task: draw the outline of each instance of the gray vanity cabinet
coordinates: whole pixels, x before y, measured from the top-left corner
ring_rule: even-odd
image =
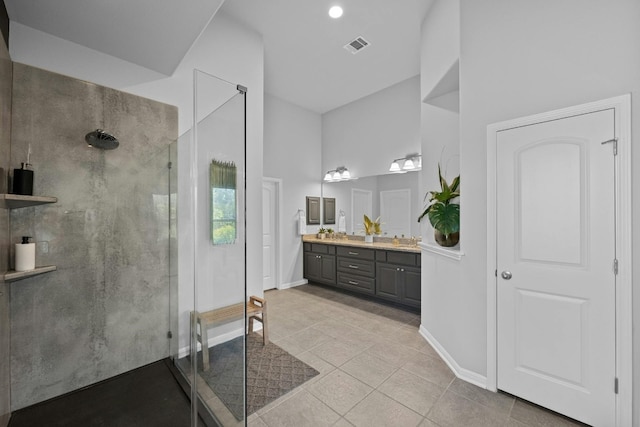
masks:
[[[330,285],[354,292],[368,295],[407,306],[420,308],[421,302],[421,281],[420,254],[415,252],[397,251],[384,249],[365,248],[357,246],[335,245],[304,242],[304,277],[311,282]]]
[[[304,277],[311,281],[336,286],[336,265],[335,246],[322,244],[304,243]]]

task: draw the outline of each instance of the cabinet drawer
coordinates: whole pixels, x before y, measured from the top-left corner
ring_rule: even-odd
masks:
[[[419,254],[401,252],[391,251],[387,251],[386,262],[396,264],[401,264],[411,266],[415,266],[419,265],[418,260]]]
[[[349,273],[338,272],[337,276],[338,278],[338,286],[354,291],[364,293],[371,294],[375,294],[375,279],[359,276],[348,274]]]
[[[314,243],[305,243],[305,250],[320,254],[326,254],[335,255],[335,246],[331,245],[320,244]]]
[[[352,274],[359,275],[363,275],[371,277],[375,277],[375,264],[373,261],[369,261],[342,257],[338,257],[338,271],[348,272]]]
[[[353,258],[367,260],[374,260],[375,256],[375,252],[373,249],[369,249],[354,247],[349,247],[337,246],[337,255],[342,256]]]

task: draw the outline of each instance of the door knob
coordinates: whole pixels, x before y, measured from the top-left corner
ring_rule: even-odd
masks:
[[[510,280],[512,277],[512,273],[510,271],[506,271],[506,270],[501,273],[501,277],[506,280]]]

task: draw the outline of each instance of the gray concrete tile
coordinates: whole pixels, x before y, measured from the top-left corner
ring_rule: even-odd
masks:
[[[326,361],[337,367],[342,365],[355,356],[365,350],[358,346],[335,339],[334,340],[328,341],[314,348],[310,351]]]
[[[434,383],[444,387],[447,387],[455,377],[453,373],[445,363],[440,358],[433,358],[425,354],[418,353],[412,357],[402,368],[406,370],[422,377]]]

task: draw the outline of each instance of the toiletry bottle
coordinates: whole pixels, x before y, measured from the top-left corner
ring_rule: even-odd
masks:
[[[30,236],[22,236],[22,243],[15,244],[15,271],[27,271],[35,269],[35,243],[29,243]]]
[[[33,184],[34,172],[30,169],[31,165],[28,163],[21,163],[21,169],[14,169],[13,180],[13,193],[21,195],[33,195]]]

